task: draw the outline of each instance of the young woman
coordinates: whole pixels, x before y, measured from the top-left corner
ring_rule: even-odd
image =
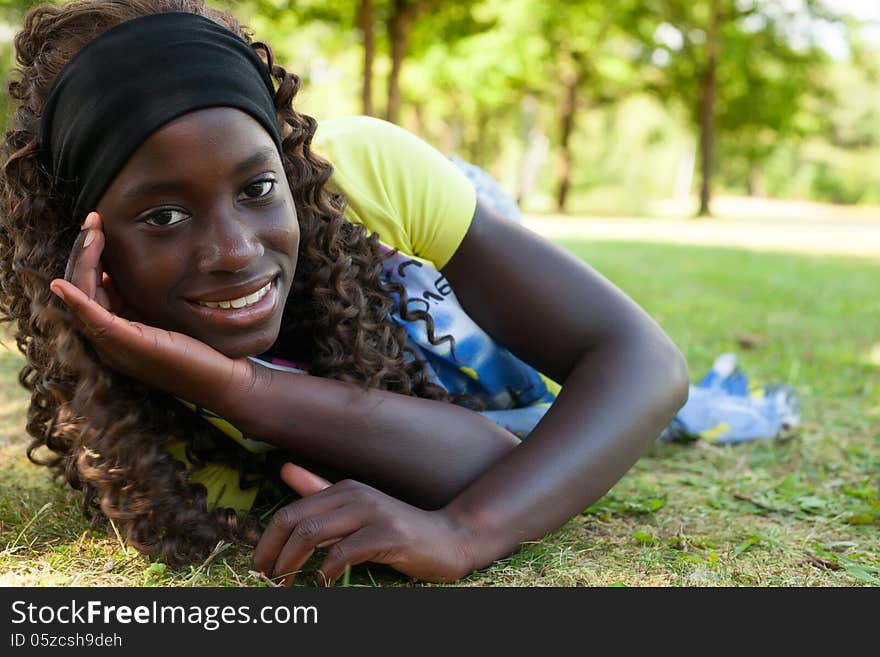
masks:
[[[318,122],[291,109],[299,84],[233,16],[192,0],[81,1],[31,9],[15,42],[20,74],[8,89],[18,107],[3,146],[0,310],[17,325],[17,344],[28,359],[19,379],[33,394],[27,424],[32,459],[58,469],[68,483],[84,491],[84,507],[111,519],[131,544],[175,564],[200,559],[221,539],[254,542],[255,567],[288,583],[317,548],[328,548],[320,569],[323,583],[333,583],[347,566],[373,560],[427,581],[455,581],[553,530],[603,495],[626,472],[685,402],[689,381],[683,357],[654,321],[617,288],[574,256],[492,211],[448,160],[420,140],[390,124],[365,117]],[[281,479],[300,496],[276,510],[263,528],[256,510],[281,500],[272,478],[280,466]]]

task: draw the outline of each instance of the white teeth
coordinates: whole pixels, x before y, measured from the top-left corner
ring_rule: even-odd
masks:
[[[236,309],[255,304],[263,298],[271,289],[272,281],[251,295],[234,299],[228,301],[210,302],[196,302],[200,305],[212,308],[224,308],[222,309],[236,308]]]

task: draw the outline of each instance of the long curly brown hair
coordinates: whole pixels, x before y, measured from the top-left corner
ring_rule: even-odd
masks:
[[[423,361],[407,357],[406,329],[387,320],[397,292],[403,318],[425,320],[431,342],[452,341],[450,336],[435,339],[430,313],[408,309],[405,289],[381,280],[383,257],[377,236],[343,218],[344,198],[324,190],[333,168],[309,149],[317,123],[291,106],[301,80],[274,62],[271,47],[259,41],[231,13],[208,7],[200,0],[78,0],[64,6],[44,5],[31,9],[14,41],[17,66],[7,91],[18,105],[3,142],[0,184],[0,321],[16,322],[16,344],[27,360],[18,378],[31,395],[26,428],[32,439],[27,451],[32,462],[51,467],[58,478],[83,491],[83,512],[98,521],[110,520],[132,546],[176,565],[201,560],[220,540],[253,543],[260,528],[254,515],[239,518],[232,509],[209,508],[205,486],[189,482],[185,466],[165,451],[168,435],[184,438],[189,458],[198,468],[209,459],[235,465],[243,475],[267,476],[258,460],[170,397],[114,372],[102,364],[87,341],[77,331],[70,314],[48,289],[50,280],[64,276],[66,263],[79,230],[69,219],[69,204],[38,157],[37,129],[44,104],[56,75],[78,50],[112,26],[143,15],[179,11],[203,15],[244,38],[262,56],[278,86],[274,99],[283,141],[283,163],[297,209],[301,230],[298,267],[276,345],[299,345],[285,356],[309,361],[312,374],[409,395],[460,403],[474,403],[473,399],[450,394],[428,381]]]

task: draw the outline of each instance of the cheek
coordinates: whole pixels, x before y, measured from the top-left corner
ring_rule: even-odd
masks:
[[[300,234],[298,223],[294,222],[293,226],[288,226],[286,230],[279,237],[283,239],[288,253],[294,254],[297,252],[299,244]]]
[[[278,212],[275,216],[267,232],[268,238],[278,250],[289,253],[296,253],[299,244],[300,232],[297,213],[292,199],[288,198],[287,202],[280,207]]]
[[[143,254],[131,249],[122,241],[107,234],[106,246],[102,255],[102,263],[106,271],[117,284],[129,285],[137,278],[136,273],[137,264],[143,259]]]
[[[146,303],[154,304],[157,299],[167,299],[169,289],[175,280],[177,266],[173,259],[155,252],[149,252],[142,248],[132,248],[124,243],[114,242],[109,244],[103,258],[105,268],[123,299],[133,306],[143,308]]]

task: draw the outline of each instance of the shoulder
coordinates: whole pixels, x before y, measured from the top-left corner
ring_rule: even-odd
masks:
[[[350,169],[363,168],[375,177],[381,177],[388,185],[397,176],[407,173],[415,173],[426,168],[455,169],[447,157],[421,138],[397,125],[378,118],[366,116],[347,116],[320,121],[313,142],[314,150],[325,157],[345,176]],[[419,181],[414,179],[413,184]]]
[[[365,148],[381,145],[375,140],[389,137],[394,141],[414,139],[418,139],[415,135],[392,123],[375,117],[360,115],[339,117],[319,121],[314,141],[316,148],[355,147]]]
[[[472,218],[476,202],[476,193],[472,184],[446,156],[424,140],[399,126],[380,119],[364,116],[351,116],[320,121],[313,143],[314,151],[329,160],[334,169],[330,185],[347,196],[346,218],[363,224],[389,246],[399,248],[405,253],[431,261],[439,269],[448,261],[461,241]]]
[[[343,136],[351,136],[361,134],[365,131],[398,131],[407,132],[397,125],[376,117],[364,115],[351,115],[320,120],[316,134],[316,138],[323,138]]]

